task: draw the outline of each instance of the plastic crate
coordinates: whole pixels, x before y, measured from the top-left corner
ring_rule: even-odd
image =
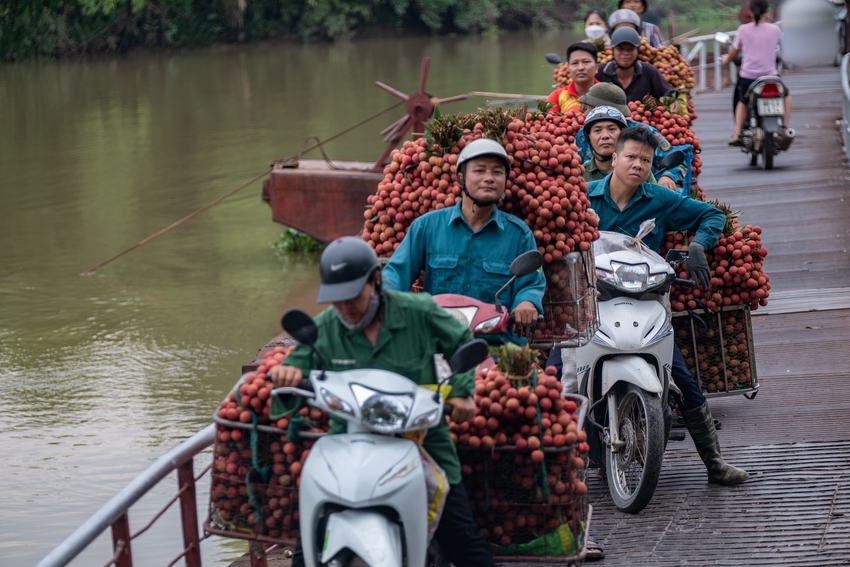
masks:
[[[589,343],[599,326],[597,304],[595,265],[592,252],[574,252],[543,266],[547,286],[543,299],[543,321],[534,328],[531,337],[531,344],[534,348],[547,349],[554,347],[577,347]]]
[[[577,565],[583,564],[590,517],[590,509],[586,485],[587,455],[579,453],[578,444],[570,446],[543,448],[544,458],[539,464],[532,461],[530,450],[520,450],[512,446],[495,447],[487,450],[458,447],[464,483],[476,523],[490,545],[497,562],[540,562]],[[549,534],[556,535],[559,529],[568,530],[574,545],[572,552],[555,555],[531,555],[524,546]],[[578,402],[580,408],[577,426],[581,431],[587,406],[586,397],[567,395]]]
[[[675,340],[691,373],[696,377],[706,397],[743,394],[749,398],[756,396],[759,386],[756,370],[752,325],[749,306],[728,306],[717,312],[694,311],[705,323],[705,327],[687,312],[674,313],[672,318]]]

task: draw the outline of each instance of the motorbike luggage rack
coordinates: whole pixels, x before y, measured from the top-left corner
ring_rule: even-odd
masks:
[[[696,378],[706,398],[742,394],[748,399],[754,399],[760,389],[757,376],[750,305],[724,306],[719,312],[707,312],[702,309],[673,313],[674,338],[682,353],[689,370]],[[698,359],[698,354],[704,357],[701,365]]]

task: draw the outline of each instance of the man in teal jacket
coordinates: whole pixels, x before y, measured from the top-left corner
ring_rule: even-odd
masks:
[[[319,331],[315,348],[327,361],[329,370],[337,371],[367,368],[383,369],[401,374],[422,385],[437,383],[434,355],[441,352],[448,360],[463,343],[473,340],[471,331],[434,303],[429,296],[382,290],[379,263],[374,251],[360,238],[344,237],[331,243],[323,253],[320,263],[321,281],[317,301],[333,305],[315,318]],[[456,565],[495,567],[493,559],[473,519],[468,499],[461,480],[460,462],[445,419],[427,432],[423,447],[446,473],[450,487],[441,520],[434,536],[447,560]],[[269,375],[276,387],[297,385],[312,370],[320,368],[320,360],[311,348],[299,344],[282,364],[271,369]],[[475,408],[473,400],[474,379],[472,370],[453,376],[447,403],[453,407],[452,418],[457,424],[474,418]],[[296,545],[292,567],[303,567],[304,563],[300,545]],[[343,421],[332,418],[331,433],[341,433],[346,429]]]
[[[533,235],[523,221],[498,209],[496,205],[504,197],[507,176],[510,171],[510,161],[502,145],[488,138],[471,141],[461,152],[457,164],[457,179],[463,191],[462,201],[456,206],[430,212],[416,219],[383,271],[384,285],[389,289],[408,291],[424,269],[424,290],[432,295],[450,293],[465,295],[486,303],[493,303],[496,292],[508,281],[510,264],[520,254],[537,248]],[[538,314],[542,312],[542,297],[545,290],[545,277],[539,271],[516,279],[499,299],[511,312],[518,327],[536,324]]]
[[[620,132],[613,158],[613,172],[603,179],[588,185],[588,198],[599,219],[599,229],[634,236],[638,234],[641,223],[650,219],[655,219],[655,228],[642,240],[652,250],[659,250],[665,233],[669,231],[695,231],[688,250],[687,273],[704,289],[709,288],[710,272],[704,250],[715,245],[725,225],[725,215],[715,207],[646,182],[657,143],[653,135],[643,128],[627,128]],[[678,348],[674,346],[671,377],[682,393],[683,403],[683,417],[700,456],[707,468],[709,482],[725,485],[736,485],[748,479],[750,475],[745,471],[725,463],[721,455],[713,419],[706,401],[696,380],[688,369]],[[554,348],[548,363],[557,365],[560,361],[559,350]]]

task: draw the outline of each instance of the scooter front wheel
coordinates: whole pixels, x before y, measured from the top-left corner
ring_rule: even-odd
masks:
[[[660,396],[645,391],[632,384],[628,384],[617,394],[618,423],[613,423],[610,415],[608,425],[610,431],[617,431],[621,446],[615,453],[610,445],[606,449],[606,465],[609,490],[615,506],[623,512],[636,513],[642,510],[650,501],[656,488],[660,473],[664,449],[664,426],[663,411]]]

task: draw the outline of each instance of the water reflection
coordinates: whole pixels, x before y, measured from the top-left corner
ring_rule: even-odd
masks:
[[[280,313],[295,304],[315,314],[316,260],[311,257],[278,257],[269,245],[281,231],[260,199],[258,185],[148,244],[89,278],[78,274],[221,195],[265,169],[272,159],[295,153],[306,135],[328,137],[397,101],[372,85],[376,78],[409,93],[416,89],[422,55],[432,56],[428,90],[441,97],[477,90],[548,94],[552,70],[540,54],[565,49],[569,34],[506,34],[497,39],[467,38],[387,40],[337,45],[276,45],[172,54],[140,54],[121,59],[0,66],[0,405],[1,451],[7,457],[0,473],[5,495],[0,520],[0,553],[4,567],[32,565],[160,454],[209,423],[211,412],[238,376],[240,367],[276,332]],[[164,565],[180,551],[177,510],[168,513],[134,548],[135,565]],[[379,131],[401,114],[383,118],[328,146],[334,159],[374,159],[381,151]],[[140,528],[175,490],[171,479],[143,499],[130,515],[133,530]],[[244,549],[243,544],[214,540],[205,550],[206,565],[224,564]],[[100,565],[110,556],[107,535],[73,564]],[[481,100],[453,104],[449,110],[472,110]],[[209,459],[202,457],[195,463],[199,472]],[[207,480],[198,498],[206,499]]]

